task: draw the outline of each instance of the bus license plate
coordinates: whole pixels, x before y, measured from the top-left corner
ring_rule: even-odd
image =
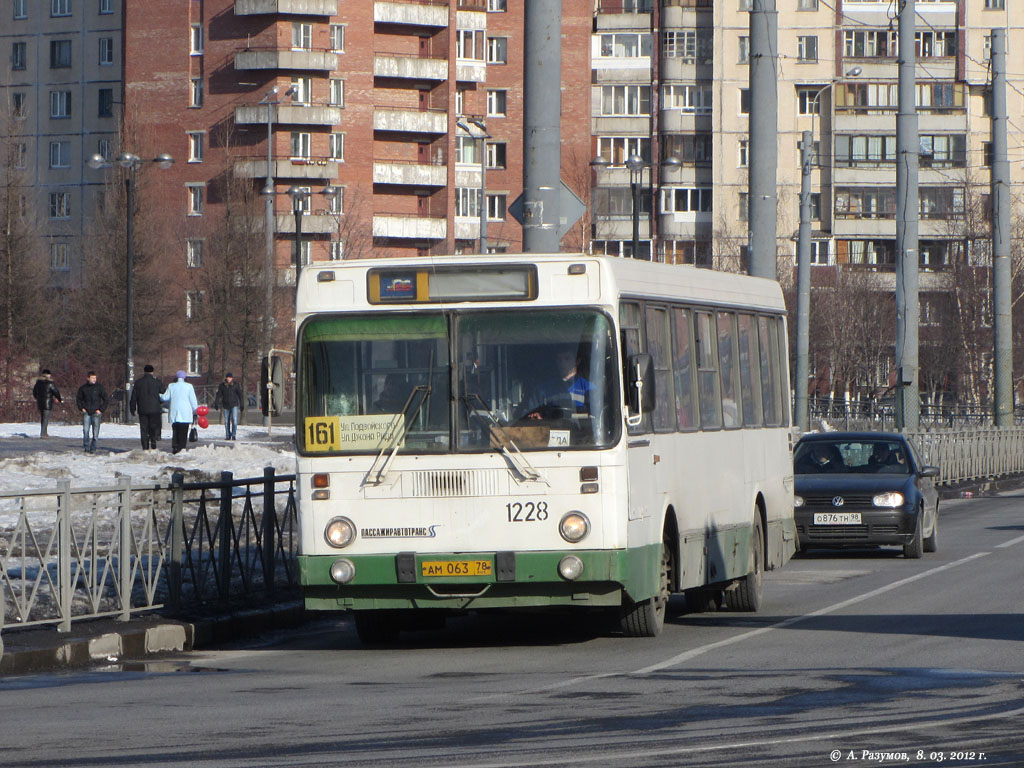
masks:
[[[824,513],[815,513],[813,519],[814,525],[854,525],[861,524],[861,513],[847,512],[828,512]]]
[[[441,561],[422,561],[421,566],[421,574],[425,577],[487,576],[491,576],[493,570],[491,560],[473,560],[457,561],[443,560]]]

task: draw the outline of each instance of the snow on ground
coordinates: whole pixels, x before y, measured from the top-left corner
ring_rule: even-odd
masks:
[[[58,480],[68,479],[74,488],[113,486],[121,476],[130,476],[133,485],[166,484],[173,472],[183,471],[189,481],[219,479],[221,471],[231,471],[236,479],[262,476],[264,467],[273,466],[279,474],[295,473],[295,454],[291,447],[292,430],[290,426],[274,428],[272,436],[279,442],[267,443],[265,427],[239,426],[237,442],[223,443],[223,427],[216,425],[200,432],[200,441],[185,451],[175,454],[170,453],[170,430],[165,428],[157,450],[145,451],[138,447],[138,425],[102,424],[96,454],[81,452],[82,428],[80,424],[50,424],[50,444],[62,450],[28,450],[23,454],[0,460],[0,495],[27,489],[54,489]],[[0,440],[39,437],[38,423],[0,424]],[[110,440],[132,438],[132,450],[125,451],[123,441],[115,447],[108,444]]]

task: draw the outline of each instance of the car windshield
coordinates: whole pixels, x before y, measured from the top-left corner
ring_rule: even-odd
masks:
[[[798,444],[794,456],[794,470],[796,474],[869,474],[873,473],[903,475],[910,474],[910,468],[905,447],[901,441],[880,439],[851,441],[805,440]]]
[[[613,326],[606,315],[596,310],[508,310],[327,315],[312,318],[301,327],[299,341],[299,448],[307,452],[373,454],[396,446],[401,453],[444,453],[453,451],[546,450],[607,447],[618,439],[620,416]]]

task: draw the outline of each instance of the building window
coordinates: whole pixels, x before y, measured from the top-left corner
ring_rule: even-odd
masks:
[[[187,200],[187,214],[190,216],[201,216],[203,212],[203,200],[204,184],[187,184],[186,187],[188,199]]]
[[[341,133],[331,133],[329,140],[329,155],[331,159],[340,162],[344,162],[344,138],[345,134]]]
[[[712,114],[713,87],[706,85],[690,85],[676,84],[662,86],[662,108],[669,109],[679,109],[682,113],[693,114]]]
[[[818,58],[818,39],[816,35],[798,36],[798,60],[805,62],[817,62]]]
[[[603,136],[598,138],[598,157],[608,162],[609,165],[623,167],[627,159],[634,155],[638,155],[646,162],[650,162],[651,156],[651,141],[649,137],[616,136]],[[667,140],[670,135],[666,135]]]
[[[195,132],[187,132],[189,151],[188,162],[195,163],[203,162],[204,156],[204,132],[199,131]]]
[[[612,33],[600,35],[600,58],[633,58],[650,57],[652,52],[652,39],[650,34],[644,33]]]
[[[67,243],[50,243],[50,269],[53,271],[70,271],[70,245]]]
[[[798,0],[797,7],[797,11],[816,11],[818,8],[818,0]]]
[[[294,22],[292,25],[292,50],[312,50],[312,25],[308,23]]]
[[[487,39],[487,62],[490,64],[507,64],[507,38],[503,37],[492,37]]]
[[[344,187],[335,187],[335,194],[327,196],[329,204],[329,210],[331,214],[340,215],[344,213]]]
[[[330,80],[330,106],[344,107],[344,92],[345,80],[336,78]]]
[[[484,34],[483,30],[462,29],[456,29],[456,58],[464,60],[484,61]]]
[[[712,188],[674,188],[670,187],[662,189],[661,196],[661,207],[663,213],[712,213]]]
[[[103,118],[108,117],[112,117],[113,113],[113,90],[110,88],[102,88],[98,90],[98,117]]]
[[[507,0],[487,0],[487,11],[492,13],[501,12],[507,12]]]
[[[192,24],[190,27],[190,55],[199,55],[203,54],[204,48],[204,39],[203,28],[201,24]]]
[[[507,114],[507,92],[504,90],[491,89],[487,91],[487,117],[505,117]]]
[[[188,376],[198,376],[202,374],[203,354],[203,347],[186,347],[187,357],[186,372]]]
[[[26,70],[27,46],[25,42],[20,41],[12,43],[12,50],[11,61],[13,70]]]
[[[739,108],[740,114],[750,114],[750,90],[747,88],[741,88],[739,94]]]
[[[461,187],[456,189],[455,208],[455,216],[460,217],[479,217],[480,191],[478,188],[469,188]]]
[[[303,239],[301,243],[300,252],[300,261],[303,267],[310,265],[312,261],[312,244],[310,240]]]
[[[71,117],[71,91],[50,91],[50,117],[56,119],[62,119]]]
[[[896,55],[897,38],[896,32],[885,29],[870,29],[868,30],[848,30],[843,33],[844,48],[844,56],[848,58],[890,58]]]
[[[739,217],[739,221],[745,222],[749,221],[749,192],[740,192],[738,196]]]
[[[487,194],[487,219],[491,221],[505,221],[507,214],[507,195],[503,193],[497,194]]]
[[[1005,0],[985,0],[984,7],[987,10],[1001,10],[1005,9]]]
[[[312,82],[311,78],[305,77],[297,77],[292,80],[291,84],[293,91],[292,99],[295,104],[299,104],[306,105],[310,103],[311,99]]]
[[[811,247],[810,260],[811,265],[831,265],[829,240],[812,240],[810,244]]]
[[[203,106],[203,82],[201,78],[192,78],[190,81],[189,106],[191,108],[198,108]]]
[[[13,0],[13,19],[23,19],[27,18],[26,4],[26,0]]]
[[[479,150],[480,140],[469,136],[456,136],[455,161],[458,164],[467,164],[478,165],[480,162]]]
[[[48,213],[50,219],[66,219],[70,218],[70,194],[66,192],[57,192],[55,193],[50,193],[48,197]]]
[[[99,8],[98,10],[99,14],[109,14],[113,13],[113,0],[99,0]]]
[[[193,321],[198,319],[202,316],[203,291],[186,291],[186,320]]]
[[[292,132],[290,145],[291,149],[291,157],[293,160],[300,159],[309,159],[311,155],[311,134],[307,132]]]
[[[955,56],[957,52],[957,33],[952,30],[927,30],[915,33],[915,42],[916,54],[918,58],[946,58]]]
[[[738,167],[748,167],[749,163],[749,139],[740,139],[738,143]]]
[[[98,64],[102,66],[107,66],[113,64],[114,57],[113,38],[104,37],[99,39],[98,43],[99,45]]]
[[[738,64],[749,64],[750,40],[749,36],[744,35],[738,37]]]
[[[486,167],[489,169],[503,169],[507,167],[507,146],[505,142],[494,142],[486,144]]]
[[[55,40],[50,42],[50,69],[70,68],[72,55],[70,40]]]
[[[605,116],[624,115],[650,115],[651,93],[651,86],[629,85],[607,85],[602,87],[601,110],[601,115]]]
[[[798,114],[802,116],[808,116],[820,114],[820,98],[821,88],[810,87],[808,88],[797,88]]]
[[[56,168],[68,168],[71,164],[71,147],[69,141],[51,141],[49,144],[49,166],[51,169]]]
[[[332,51],[340,53],[345,51],[345,35],[346,25],[342,24],[330,24],[330,46]]]
[[[186,242],[186,264],[187,268],[197,268],[202,267],[203,263],[204,240],[200,239],[188,239]]]
[[[27,143],[19,141],[15,143],[13,148],[14,152],[13,162],[15,168],[21,170],[27,168]]]
[[[330,260],[335,261],[343,260],[344,256],[344,241],[331,241],[330,243],[329,256]]]
[[[461,86],[457,86],[455,94],[455,112],[457,116],[461,116],[465,114],[464,108],[465,102],[465,93],[467,89]]]
[[[712,163],[713,151],[713,138],[710,132],[702,132],[691,134],[668,134],[662,137],[662,160],[674,158],[687,165],[706,165]]]
[[[24,119],[27,115],[27,105],[25,93],[21,92],[14,92],[12,95],[12,108],[13,114],[16,119]],[[52,102],[52,93],[51,95],[51,104]]]
[[[70,16],[72,12],[71,9],[71,0],[51,0],[51,17],[55,17]]]
[[[696,30],[667,30],[662,33],[662,55],[667,58],[679,59],[683,64],[708,63],[713,60],[713,38],[703,35],[699,37]]]
[[[110,139],[99,139],[97,142],[97,152],[105,161],[109,162],[111,159],[111,150],[112,144]]]

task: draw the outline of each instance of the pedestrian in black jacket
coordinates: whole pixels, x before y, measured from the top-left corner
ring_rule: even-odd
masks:
[[[146,364],[144,368],[144,375],[134,382],[130,398],[130,413],[134,416],[138,411],[141,441],[143,449],[155,449],[157,441],[161,434],[162,404],[160,396],[165,390],[165,385],[153,375],[154,366]]]
[[[231,372],[226,372],[224,381],[220,383],[214,401],[214,409],[224,408],[224,421],[226,440],[235,440],[239,415],[244,405],[244,396],[240,386]]]
[[[103,385],[98,383],[95,371],[88,371],[87,380],[78,390],[76,396],[76,405],[83,415],[83,443],[86,453],[94,453],[102,420],[102,415],[109,403],[109,398]]]
[[[51,378],[51,373],[49,369],[43,369],[33,388],[33,395],[40,413],[41,438],[48,438],[47,430],[54,402],[62,403],[62,399],[58,390]]]

